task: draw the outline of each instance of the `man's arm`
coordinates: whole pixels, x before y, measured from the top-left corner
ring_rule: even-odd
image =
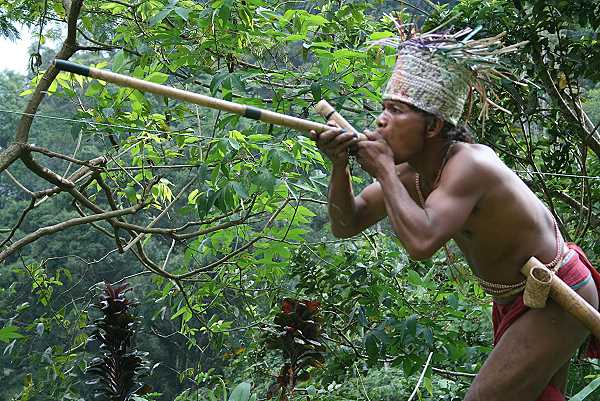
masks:
[[[363,190],[359,196],[355,197],[352,187],[351,176],[348,166],[348,148],[356,143],[357,139],[353,134],[335,127],[335,122],[331,121],[327,123],[334,125],[332,129],[318,134],[311,130],[310,136],[316,141],[319,148],[331,161],[333,165],[328,196],[328,209],[333,235],[339,238],[345,238],[353,236],[375,223],[385,216],[385,208],[381,191],[379,184],[372,184]]]
[[[364,189],[359,195],[355,197],[353,192],[349,168],[345,165],[334,165],[331,176],[328,200],[328,208],[333,236],[340,238],[346,238],[351,237],[361,232],[366,228],[374,224],[380,220],[385,216],[386,211],[380,184],[376,183],[371,184]]]
[[[462,228],[483,193],[485,172],[470,156],[453,158],[447,164],[443,172],[439,185],[428,197],[422,209],[410,196],[393,169],[387,168],[382,170],[378,177],[385,205],[392,227],[409,254],[414,259],[425,259],[430,257],[457,232]]]

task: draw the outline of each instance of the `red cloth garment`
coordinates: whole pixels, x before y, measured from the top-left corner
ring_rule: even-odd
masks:
[[[565,398],[558,388],[551,384],[549,384],[538,398],[536,401],[565,401]]]
[[[586,278],[589,271],[599,291],[600,298],[600,274],[591,264],[581,249],[576,244],[568,243],[568,248],[573,250],[577,253],[566,264],[559,269],[557,276],[570,286]],[[523,304],[522,293],[511,304],[501,304],[494,302],[493,305],[492,315],[494,334],[494,345],[496,345],[506,330],[522,315],[530,309]],[[595,358],[600,358],[600,340],[594,337],[590,343],[586,353],[586,357]]]
[[[573,250],[577,253],[571,257],[569,261],[559,269],[557,276],[570,286],[585,280],[589,273],[595,283],[600,295],[600,274],[591,264],[582,250],[576,244],[568,243],[568,248]],[[498,342],[508,328],[521,316],[530,309],[524,305],[521,293],[512,303],[506,304],[493,303],[492,318],[494,334],[494,347]],[[544,391],[537,401],[564,401],[565,399],[556,387],[549,385]],[[586,353],[585,357],[594,358],[600,358],[600,339],[591,336]]]

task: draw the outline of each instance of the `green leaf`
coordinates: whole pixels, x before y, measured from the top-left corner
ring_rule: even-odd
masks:
[[[168,7],[167,7],[160,11],[160,12],[150,19],[149,24],[152,26],[158,24],[172,12],[174,8],[172,6]]]
[[[582,401],[584,400],[596,390],[600,385],[600,377],[597,377],[579,392],[573,396],[568,400],[573,401]]]
[[[267,134],[251,134],[253,135],[249,135],[247,138],[249,142],[263,142],[268,141],[272,139],[272,136]]]
[[[321,100],[322,92],[321,93],[321,88],[318,82],[314,82],[313,84],[312,82],[310,89],[313,96],[314,101],[316,101]]]
[[[339,49],[341,50],[337,50],[333,53],[333,57],[336,59],[359,59],[366,58],[367,56],[366,52],[362,52],[346,49]]]
[[[153,72],[144,79],[146,80],[155,83],[162,84],[167,81],[167,80],[169,76],[166,74],[159,72]]]
[[[176,313],[171,316],[171,320],[173,320],[180,316],[181,315],[186,313],[190,313],[190,311],[187,305],[182,307],[181,307]]]
[[[293,35],[288,35],[283,39],[287,42],[289,42],[303,40],[306,38],[306,35],[300,34],[291,34]]]
[[[79,122],[73,124],[70,132],[73,139],[75,141],[77,140],[81,131],[83,127],[83,123],[79,123]]]
[[[119,50],[112,59],[112,65],[111,70],[115,72],[118,72],[122,70],[125,64],[127,59],[127,55],[126,54],[123,50]]]
[[[188,21],[190,11],[187,9],[183,7],[175,7],[174,12],[178,15],[185,21]]]
[[[221,86],[223,82],[229,75],[230,74],[226,72],[224,73],[223,72],[217,74],[213,76],[213,78],[210,83],[209,88],[212,95],[214,96],[217,92]]]
[[[246,190],[241,184],[241,183],[234,181],[233,181],[229,183],[231,187],[240,198],[247,198],[248,194]]]
[[[370,360],[377,360],[377,358],[379,354],[379,346],[376,337],[371,333],[366,336],[365,341],[365,346],[367,354]]]
[[[235,387],[231,393],[228,401],[248,401],[250,397],[251,384],[247,382],[242,382]]]
[[[321,26],[329,22],[328,20],[320,15],[313,14],[309,14],[304,17],[304,19],[309,25],[316,26]]]
[[[7,343],[11,341],[9,340],[23,338],[24,336],[17,332],[18,328],[15,326],[10,326],[0,329],[0,341]]]
[[[416,334],[417,321],[417,317],[415,315],[411,315],[405,322],[406,326],[406,330],[408,334],[414,337]]]
[[[388,31],[383,31],[379,32],[375,32],[373,33],[369,36],[369,40],[371,40],[373,41],[382,39],[394,36],[394,35],[392,32]]]
[[[431,396],[433,396],[433,386],[432,382],[431,377],[424,377],[423,384],[424,386]]]
[[[414,285],[417,286],[422,286],[422,280],[418,273],[413,270],[408,270],[407,273],[407,279],[409,283]]]
[[[276,178],[266,169],[261,169],[261,172],[257,175],[255,179],[255,183],[260,187],[258,188],[265,190],[269,193],[273,193],[276,183]]]

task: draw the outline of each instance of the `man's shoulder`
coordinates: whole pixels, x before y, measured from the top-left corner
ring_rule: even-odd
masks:
[[[454,146],[461,153],[465,156],[476,158],[484,158],[497,157],[496,153],[492,148],[488,146],[483,144],[473,143],[460,142],[456,142]]]
[[[502,162],[498,157],[494,150],[488,146],[480,144],[460,143],[456,147],[455,155],[456,162],[466,168],[492,168],[496,166],[503,166]]]
[[[452,172],[451,176],[459,176],[463,179],[468,178],[481,184],[486,182],[491,183],[490,181],[494,176],[498,176],[500,172],[507,168],[497,155],[493,149],[486,145],[465,143],[462,142],[455,145],[454,155],[449,160],[446,168]]]

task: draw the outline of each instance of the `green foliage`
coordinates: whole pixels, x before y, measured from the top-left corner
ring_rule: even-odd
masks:
[[[23,335],[19,334],[18,332],[18,328],[14,326],[8,326],[1,329],[0,330],[0,341],[7,343],[11,341],[13,339],[23,338]]]
[[[600,88],[594,88],[587,92],[585,97],[584,108],[586,112],[595,126],[597,126],[600,122]]]
[[[246,382],[242,382],[235,387],[232,391],[227,401],[250,401],[250,396],[251,384]],[[256,399],[256,396],[253,396],[253,399]]]
[[[597,377],[579,392],[571,397],[570,400],[577,401],[582,401],[588,398],[588,396],[592,394],[600,385],[600,377]]]

